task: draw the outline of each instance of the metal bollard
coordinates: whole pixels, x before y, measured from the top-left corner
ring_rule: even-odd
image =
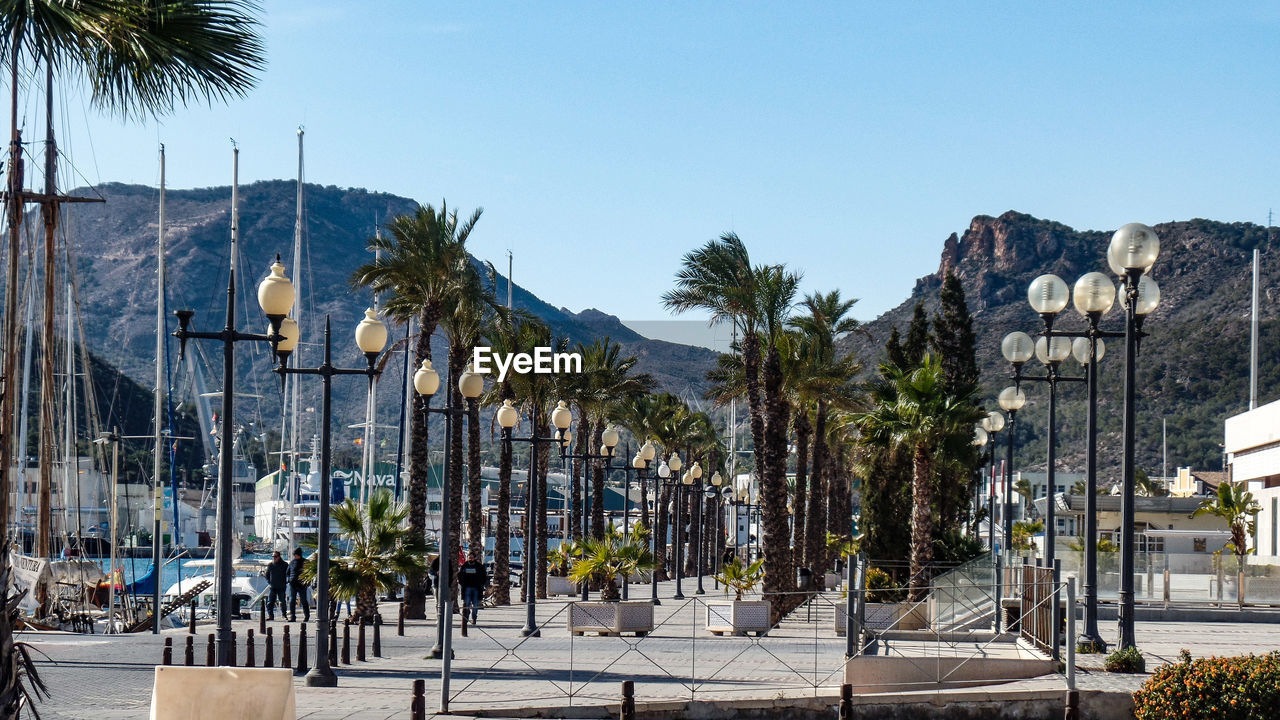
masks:
[[[216,637],[214,633],[210,633],[208,636],[206,655],[206,666],[212,667],[216,665],[216,656],[215,649]]]
[[[194,635],[196,630],[196,619],[197,601],[192,599],[190,606],[188,629],[189,634]]]
[[[194,645],[193,641],[194,639],[191,635],[187,635],[186,640],[184,654],[184,666],[194,666]]]
[[[425,720],[425,681],[421,679],[414,679],[413,684],[411,707],[411,720]]]
[[[342,664],[351,665],[350,646],[350,618],[348,617],[343,626],[343,630],[341,654]]]
[[[844,683],[841,687],[841,697],[839,707],[839,720],[852,720],[852,684]]]
[[[266,599],[265,598],[260,601],[260,611],[259,634],[266,635],[267,609]]]
[[[237,645],[238,645],[236,632],[232,630],[231,637],[231,645],[229,654],[230,666],[234,668],[237,664],[237,656],[238,652]]]
[[[361,616],[358,622],[357,649],[357,661],[362,662],[366,661],[366,625],[365,618]]]
[[[281,654],[280,662],[278,667],[285,668],[292,667],[291,655],[292,657],[291,647],[290,626],[286,625],[283,630]]]
[[[250,668],[256,667],[255,637],[253,629],[248,629],[246,639],[246,653],[244,666]]]
[[[172,638],[167,636],[164,640],[164,645],[162,655],[162,665],[168,666],[172,664]]]
[[[635,720],[634,681],[623,681],[621,684],[621,695],[620,720]]]
[[[299,635],[299,643],[297,661],[295,669],[295,675],[304,675],[309,669],[307,658],[307,633],[306,622],[301,624]]]
[[[274,667],[274,645],[273,628],[268,627],[266,633],[264,645],[265,645],[263,667]]]
[[[381,651],[380,628],[382,624],[382,619],[380,613],[379,614],[375,614],[373,626],[373,643],[372,651],[374,657],[382,657]]]
[[[331,621],[328,645],[328,654],[330,667],[338,667],[338,652],[337,629],[336,622]]]
[[[405,634],[405,605],[403,601],[399,605],[397,635],[403,637]]]

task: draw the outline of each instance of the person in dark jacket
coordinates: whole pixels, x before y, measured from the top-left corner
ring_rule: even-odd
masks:
[[[484,590],[488,583],[487,570],[479,558],[479,552],[473,550],[467,560],[459,570],[459,586],[461,590],[464,606],[463,613],[470,609],[473,625],[478,620],[478,610],[482,600]]]
[[[269,620],[274,620],[275,606],[278,601],[282,616],[286,616],[285,595],[289,569],[289,565],[283,560],[280,551],[274,551],[272,560],[267,566],[264,572],[269,588],[269,595],[266,608]]]
[[[302,578],[304,563],[301,549],[294,548],[293,557],[288,566],[288,571],[287,575],[289,591],[289,613],[291,622],[297,622],[296,611],[297,602],[300,598],[304,613],[304,622],[309,622],[310,616],[310,608],[307,596],[307,588]]]

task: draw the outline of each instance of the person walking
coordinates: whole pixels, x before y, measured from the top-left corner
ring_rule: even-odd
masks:
[[[473,626],[478,621],[478,611],[482,600],[484,589],[488,584],[487,570],[480,560],[478,551],[473,550],[467,560],[462,565],[459,572],[459,585],[461,589],[464,606],[464,614],[470,609]]]
[[[267,566],[264,572],[269,588],[269,595],[267,605],[268,620],[274,621],[275,605],[278,601],[282,617],[287,617],[285,599],[285,591],[288,578],[289,564],[284,561],[280,552],[274,551],[272,560]]]
[[[301,548],[294,548],[293,557],[288,566],[287,576],[289,589],[289,613],[291,622],[297,622],[296,611],[297,602],[300,598],[304,613],[304,622],[310,622],[310,608],[307,596],[307,587],[302,578],[304,563]]]

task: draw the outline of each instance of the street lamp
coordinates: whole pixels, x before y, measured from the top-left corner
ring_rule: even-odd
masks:
[[[683,476],[676,475],[683,466],[678,453],[673,452],[667,463],[671,471],[671,479],[663,483],[673,489],[673,496],[675,523],[673,535],[674,551],[674,562],[676,573],[676,591],[672,599],[685,599],[682,592],[683,564],[684,556],[681,533],[683,522],[682,516],[683,494],[684,486],[692,484],[693,480],[688,470]]]
[[[702,519],[705,505],[714,500],[718,500],[720,496],[720,486],[723,480],[719,472],[715,471],[704,488],[703,497],[699,502],[699,524],[700,532],[698,562],[698,587],[697,594],[705,594],[703,587],[703,580],[706,551],[715,549],[715,535],[710,538],[706,537],[707,530],[706,524]],[[718,521],[719,509],[719,502],[715,506]],[[712,567],[716,567],[713,559]]]
[[[1121,557],[1118,624],[1120,649],[1134,647],[1134,595],[1133,591],[1135,471],[1134,465],[1136,430],[1135,388],[1136,382],[1136,360],[1142,320],[1159,304],[1159,288],[1147,274],[1159,255],[1159,239],[1151,227],[1138,223],[1130,223],[1117,230],[1111,239],[1107,254],[1109,265],[1124,280],[1118,296],[1125,310],[1125,364],[1123,428]]]
[[[449,460],[445,457],[441,485],[442,491],[437,598],[438,602],[438,615],[436,645],[431,649],[429,657],[436,659],[443,658],[447,666],[451,659],[452,609],[451,605],[452,545],[450,516],[451,510]],[[463,406],[453,407],[453,385],[446,385],[446,404],[445,408],[435,409],[430,407],[430,400],[440,388],[440,378],[429,359],[424,359],[414,375],[414,390],[425,399],[424,410],[428,418],[432,413],[444,415],[446,420],[445,438],[452,437],[452,423],[465,417],[466,411]],[[457,390],[464,399],[476,399],[483,391],[484,377],[469,368],[458,376]],[[442,688],[442,707],[447,707],[447,683]]]
[[[232,218],[232,232],[225,326],[220,332],[198,332],[189,328],[194,310],[175,310],[180,326],[172,335],[180,340],[180,361],[185,352],[186,342],[190,339],[219,340],[223,345],[223,388],[220,436],[224,441],[220,451],[217,508],[217,542],[215,550],[217,665],[224,666],[233,664],[232,610],[233,492],[233,454],[228,440],[234,433],[235,360],[234,348],[237,342],[270,342],[275,350],[288,341],[279,332],[294,303],[296,292],[286,276],[278,255],[269,275],[258,286],[258,302],[270,324],[268,334],[244,333],[236,329],[236,267],[238,260],[238,199],[233,185]],[[154,610],[153,622],[158,624],[160,607]]]
[[[578,459],[584,462],[583,502],[582,507],[582,536],[586,539],[589,535],[590,506],[587,501],[591,494],[590,483],[591,472],[590,461],[597,460],[604,460],[605,464],[602,471],[606,477],[613,470],[612,461],[614,450],[620,439],[619,433],[610,423],[601,434],[602,443],[599,453],[592,453],[588,448],[577,454],[570,451],[570,436],[567,423],[564,428],[560,428],[563,439],[560,443],[561,460]],[[555,412],[564,411],[559,417],[564,421],[571,423],[572,415],[566,404],[561,400]],[[586,602],[589,598],[589,585],[585,580],[582,584],[582,600]],[[601,512],[605,510],[602,501]]]
[[[645,502],[647,486],[647,475],[648,467],[656,455],[656,449],[651,442],[647,441],[638,449],[629,466],[624,467],[624,509],[623,528],[628,542],[632,539],[633,535],[630,525],[630,497],[632,488],[631,477],[631,471],[636,472],[640,482],[638,489],[643,516],[642,523],[648,529],[648,514]],[[622,589],[622,599],[629,599],[629,575],[624,574]],[[650,532],[650,542],[652,539],[652,532]]]
[[[1005,552],[1010,549],[1012,538],[1012,514],[1010,504],[1012,493],[1013,453],[1014,430],[1016,423],[1016,414],[1025,405],[1026,396],[1017,386],[1010,386],[1005,388],[999,393],[997,401],[1001,408],[1009,414],[1009,427],[1006,437],[1006,465],[1004,475],[1004,485],[1003,489],[1004,501],[1002,507],[1004,546]]]
[[[528,442],[530,446],[530,466],[527,483],[528,487],[525,514],[528,527],[525,543],[523,581],[525,585],[526,623],[520,634],[526,637],[541,637],[536,621],[536,581],[545,539],[539,537],[536,523],[533,518],[534,507],[538,507],[536,474],[539,461],[538,445],[546,443],[563,443],[568,441],[568,429],[571,423],[571,413],[564,402],[559,402],[551,414],[551,421],[557,432],[551,437],[537,437],[535,424],[529,437],[517,438],[512,437],[513,429],[519,422],[519,413],[513,406],[511,400],[505,400],[495,415],[501,430],[503,443],[508,446],[515,441]]]
[[[320,502],[317,536],[317,622],[315,639],[317,652],[316,663],[306,677],[307,686],[332,687],[337,686],[337,678],[329,663],[328,643],[330,639],[329,590],[330,542],[331,404],[331,382],[334,375],[366,375],[371,386],[379,371],[376,366],[377,360],[387,341],[387,329],[374,310],[366,309],[364,317],[355,329],[356,344],[366,357],[366,368],[336,368],[331,363],[330,321],[326,315],[323,361],[316,368],[292,368],[285,365],[289,351],[281,349],[284,343],[277,346],[277,356],[280,362],[274,371],[282,375],[318,375],[322,380]],[[295,335],[291,340],[290,349],[297,343]]]
[[[675,461],[679,468],[679,459],[677,453],[672,453],[670,460],[662,460],[657,470],[658,479],[655,483],[655,498],[657,494],[657,486],[667,486],[673,473],[669,461]],[[655,606],[661,604],[657,593],[657,566],[651,574],[651,600]],[[650,545],[651,552],[656,548],[656,532],[651,534]],[[663,508],[658,507],[655,501],[654,513],[664,512]],[[657,565],[664,565],[664,561],[655,557]]]
[[[705,541],[705,529],[703,525],[704,503],[703,499],[698,491],[703,485],[702,479],[703,471],[696,460],[688,473],[692,481],[689,488],[696,503],[696,518],[694,522],[698,530],[696,548],[691,548],[695,554],[695,565],[697,573],[697,587],[694,594],[706,594],[703,585],[703,565]]]
[[[988,547],[991,552],[995,552],[995,537],[994,533],[995,521],[995,456],[999,433],[1004,429],[1005,421],[1003,414],[998,411],[992,410],[981,422],[983,428],[989,436],[988,466],[985,478],[987,486],[988,502]]]

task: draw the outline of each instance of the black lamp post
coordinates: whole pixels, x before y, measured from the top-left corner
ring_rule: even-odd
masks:
[[[438,616],[436,644],[432,647],[429,657],[436,659],[444,658],[446,665],[451,661],[452,605],[451,581],[453,557],[450,516],[451,512],[449,460],[447,452],[444,461],[441,488],[442,493],[437,596],[438,600]],[[453,407],[453,385],[446,386],[446,407],[439,409],[429,407],[430,400],[439,389],[441,380],[428,359],[424,359],[414,375],[415,391],[426,399],[425,410],[429,417],[432,413],[444,415],[446,420],[446,444],[452,435],[452,426],[455,421],[461,422],[467,412],[463,406]],[[485,377],[468,369],[460,375],[456,390],[467,400],[478,398],[483,391]],[[447,686],[442,688],[442,707],[447,707]]]
[[[705,545],[705,529],[703,525],[703,509],[704,503],[701,490],[704,484],[701,479],[703,472],[698,462],[694,462],[690,469],[686,474],[688,479],[685,483],[695,502],[695,518],[691,518],[691,526],[698,528],[698,541],[695,547],[689,548],[695,555],[694,559],[697,576],[697,587],[694,594],[706,594],[703,585],[703,549]]]
[[[571,413],[564,402],[560,402],[551,414],[552,425],[556,428],[556,435],[549,437],[538,437],[535,424],[529,437],[517,438],[512,437],[513,429],[519,422],[519,414],[510,400],[505,400],[495,415],[502,432],[502,443],[509,445],[515,441],[530,443],[530,466],[527,483],[526,515],[528,530],[524,545],[525,566],[523,580],[525,584],[526,622],[520,633],[526,637],[540,637],[536,619],[536,583],[542,550],[545,546],[545,538],[539,537],[533,513],[538,505],[537,498],[537,483],[535,478],[539,460],[539,446],[548,442],[562,445],[568,441],[567,435],[571,420]]]
[[[638,450],[628,466],[624,468],[624,507],[623,528],[629,542],[632,537],[630,521],[631,474],[634,470],[640,482],[639,490],[641,503],[645,503],[645,483],[649,465],[656,455],[656,449],[650,441],[646,441]],[[622,599],[629,599],[629,576],[624,574],[622,589]]]
[[[683,503],[683,485],[693,483],[686,470],[684,477],[678,474],[683,465],[678,453],[673,452],[666,464],[671,472],[671,478],[662,482],[664,486],[672,488],[672,496],[675,507],[675,516],[672,536],[674,560],[676,575],[676,592],[672,595],[673,599],[684,599],[682,588],[684,556],[681,531],[683,523],[682,507]]]
[[[657,506],[656,498],[660,497],[658,487],[668,485],[669,480],[672,475],[672,471],[668,460],[662,460],[659,465],[653,491],[655,496],[654,511],[655,516],[666,509]],[[651,602],[656,606],[661,604],[658,593],[657,567],[651,574]],[[652,553],[656,548],[656,531],[650,534],[649,548]],[[678,454],[672,453],[670,460],[676,462],[679,468],[679,459]],[[655,561],[661,566],[665,561],[655,556]],[[659,525],[655,521],[655,526]]]
[[[278,258],[271,268],[271,274],[258,286],[258,300],[270,323],[268,334],[244,333],[236,330],[236,268],[238,261],[238,184],[233,184],[232,202],[230,264],[227,294],[225,327],[219,332],[200,332],[189,329],[194,310],[176,310],[179,327],[173,334],[180,342],[180,359],[184,354],[187,340],[194,339],[218,340],[223,344],[223,382],[222,409],[219,432],[223,442],[220,452],[217,507],[217,539],[215,550],[217,665],[230,665],[234,662],[232,632],[232,599],[233,497],[233,455],[230,441],[234,426],[235,364],[234,348],[237,342],[270,342],[275,350],[287,346],[291,349],[296,341],[296,323],[286,327],[288,313],[294,304],[295,290],[283,273],[284,269]],[[291,337],[285,335],[291,328],[295,334]],[[157,615],[152,621],[158,624],[160,619]],[[238,169],[238,149],[235,156]],[[161,542],[157,536],[152,542]]]
[[[706,594],[703,586],[705,570],[706,550],[710,544],[709,539],[705,536],[707,531],[706,524],[703,519],[704,507],[709,501],[720,497],[721,476],[717,470],[703,487],[702,497],[698,498],[698,514],[699,540],[697,550],[697,566],[698,582],[695,594]],[[691,471],[696,471],[695,482],[701,477],[702,470],[696,462]],[[694,493],[698,492],[695,486]]]
[[[592,470],[590,461],[604,460],[603,474],[606,478],[613,469],[612,462],[615,447],[619,441],[619,432],[610,424],[602,433],[602,445],[599,453],[591,453],[589,448],[577,453],[571,452],[569,441],[561,442],[561,460],[578,459],[584,462],[582,529],[583,538],[589,537],[589,504],[587,500],[591,493],[591,483],[589,482]],[[582,584],[582,601],[589,600],[590,585],[585,580]],[[560,429],[568,438],[572,438],[567,426]],[[564,407],[566,413],[571,413],[562,400],[557,409]],[[561,416],[571,419],[572,414]]]
[[[327,315],[324,333],[324,352],[321,364],[315,368],[286,367],[287,350],[278,350],[279,364],[274,371],[282,375],[318,375],[322,380],[320,502],[317,536],[317,592],[316,663],[305,678],[307,686],[335,687],[338,679],[329,664],[328,643],[330,639],[329,624],[330,511],[331,435],[331,383],[334,375],[367,375],[371,387],[375,377],[381,373],[376,366],[377,360],[386,343],[387,329],[372,309],[368,309],[355,331],[357,345],[366,356],[367,368],[337,368],[332,365],[330,321]]]
[[[1003,501],[1001,505],[1001,513],[1003,524],[1003,538],[1002,553],[1011,551],[1013,516],[1010,500],[1012,495],[1013,453],[1017,412],[1025,405],[1026,396],[1017,386],[1010,386],[1002,390],[998,396],[998,405],[1009,414],[1008,427],[1006,434],[1006,461],[1003,476]],[[995,631],[999,633],[1003,620],[1002,597],[1004,587],[1002,554],[998,554],[994,557],[995,569]]]

